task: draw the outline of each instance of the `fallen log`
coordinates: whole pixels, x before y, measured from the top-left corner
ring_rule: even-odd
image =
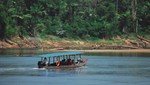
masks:
[[[102,46],[95,48],[93,49],[138,49],[140,48],[136,46],[124,45],[106,45]]]
[[[138,49],[140,47],[131,46],[125,45],[121,45],[122,48],[127,48],[134,49]]]
[[[137,36],[138,39],[143,40],[150,43],[150,40],[144,38],[138,35]]]
[[[127,39],[126,41],[125,39],[126,45],[127,46],[138,47],[136,48],[140,47],[140,46],[139,42],[132,40]]]

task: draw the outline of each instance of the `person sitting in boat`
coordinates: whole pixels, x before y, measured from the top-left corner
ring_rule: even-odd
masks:
[[[80,58],[78,58],[77,61],[78,64],[83,62],[84,61]]]
[[[43,65],[46,66],[48,65],[48,59],[45,57],[43,61]]]
[[[60,61],[58,59],[56,62],[56,66],[60,66]]]
[[[73,59],[72,61],[72,65],[75,65],[75,61]]]
[[[61,64],[63,65],[67,65],[65,64],[67,63],[65,58],[61,60]]]
[[[65,57],[62,61],[62,62],[66,62],[66,61]]]
[[[71,65],[72,64],[72,60],[70,59],[71,58],[67,59],[67,65]]]

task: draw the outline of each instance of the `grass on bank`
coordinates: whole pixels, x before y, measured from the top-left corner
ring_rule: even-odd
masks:
[[[124,44],[124,40],[128,39],[133,40],[138,40],[137,35],[135,34],[131,34],[127,35],[123,35],[114,37],[110,39],[106,39],[92,38],[85,39],[77,38],[79,39],[67,38],[61,38],[57,36],[52,35],[48,35],[43,37],[40,37],[44,40],[52,41],[65,42],[69,42],[69,44],[78,44],[76,45],[81,44],[95,44],[93,43],[98,44],[113,45],[120,45]],[[150,35],[143,35],[145,36],[141,35],[139,35],[145,38],[146,39],[150,39]]]

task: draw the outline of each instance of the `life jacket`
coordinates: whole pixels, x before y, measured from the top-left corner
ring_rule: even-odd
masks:
[[[56,66],[60,66],[60,61],[56,61]]]

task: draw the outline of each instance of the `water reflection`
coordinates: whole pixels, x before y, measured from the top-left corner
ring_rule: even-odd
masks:
[[[65,76],[73,76],[77,75],[82,74],[83,71],[84,73],[83,69],[84,71],[85,67],[79,68],[65,69],[48,69],[40,68],[42,69],[36,68],[19,68],[21,67],[17,68],[8,68],[4,67],[6,68],[0,68],[0,75],[3,76],[43,76],[52,77],[56,77],[60,76],[58,77]]]
[[[82,70],[85,70],[86,67],[81,67],[83,68],[78,68],[64,69],[46,69],[42,70],[44,69],[38,70],[41,75],[41,76],[53,77],[57,77],[60,76],[58,77],[64,76],[62,77],[69,76],[73,76],[81,74],[85,71]],[[41,73],[42,73],[43,74],[41,74]]]
[[[39,53],[40,53],[39,49],[36,49],[32,48],[34,49],[29,48],[31,49],[27,48],[21,48],[23,49],[20,48],[16,49],[18,48],[14,49],[0,49],[0,55],[3,56],[1,55],[8,56],[14,56],[18,57],[23,56],[33,56]]]
[[[124,56],[137,57],[150,57],[150,53],[130,53],[124,52],[126,53],[120,52],[121,53],[113,52],[109,52],[111,53],[107,52],[107,53],[105,52],[103,53],[86,53],[86,55],[99,56],[99,55],[102,56],[121,56],[119,57]]]
[[[33,56],[43,53],[47,53],[56,52],[54,51],[44,52],[40,49],[36,48],[21,48],[23,49],[19,48],[17,49],[0,49],[0,56],[4,55],[5,56],[10,55],[8,56],[12,56],[12,55],[17,57],[24,56]],[[94,52],[90,53],[86,52],[88,53],[85,52],[86,55],[90,55],[94,56],[98,55],[99,57],[99,55],[104,56],[123,56],[138,57],[150,57],[150,53],[136,53],[136,52],[134,53],[130,52],[132,53],[123,52],[125,53],[121,52],[117,53],[118,52],[109,52],[105,53],[107,52],[101,53],[103,52],[99,53],[95,52],[94,54]]]

